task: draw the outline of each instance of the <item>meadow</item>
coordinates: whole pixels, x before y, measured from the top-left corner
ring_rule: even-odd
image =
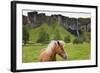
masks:
[[[68,56],[68,57],[67,61],[80,60],[85,60],[90,59],[90,57],[91,49],[89,48],[91,48],[89,43],[78,44],[66,43],[64,47],[65,50]],[[24,63],[39,62],[39,56],[41,52],[42,47],[43,48],[46,48],[47,46],[47,44],[39,44],[35,43],[37,44],[29,44],[23,45],[22,52],[22,62]],[[57,61],[62,61],[63,60],[59,55],[55,56],[57,57]]]

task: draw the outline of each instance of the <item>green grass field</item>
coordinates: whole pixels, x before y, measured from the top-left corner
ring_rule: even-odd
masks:
[[[68,56],[68,60],[83,60],[90,59],[90,52],[91,54],[90,50],[91,52],[90,45],[89,43],[77,44],[73,44],[69,43],[64,45],[66,46],[64,48]],[[47,46],[47,44],[27,44],[23,46],[22,51],[22,62],[25,63],[35,62],[39,62],[39,58],[40,52],[42,48],[46,48]],[[57,54],[57,60],[59,61],[64,60],[59,56]]]

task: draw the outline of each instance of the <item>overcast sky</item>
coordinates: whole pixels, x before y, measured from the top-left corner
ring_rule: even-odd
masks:
[[[91,14],[90,13],[82,12],[73,12],[67,11],[65,12],[61,11],[63,12],[57,11],[39,11],[39,10],[36,12],[40,13],[44,13],[48,16],[50,16],[56,14],[60,14],[64,16],[73,17],[77,18],[81,17],[84,18],[91,17]],[[27,10],[23,10],[23,15],[26,15],[27,17],[27,13],[30,12],[34,12],[34,9],[33,11],[31,10],[32,11]]]

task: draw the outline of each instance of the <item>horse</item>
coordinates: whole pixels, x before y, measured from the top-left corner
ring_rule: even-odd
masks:
[[[40,62],[52,61],[56,61],[56,54],[60,55],[64,60],[67,60],[67,56],[65,51],[64,50],[64,45],[65,43],[63,41],[59,40],[52,40],[47,47],[47,48],[42,49],[42,51],[39,57]]]

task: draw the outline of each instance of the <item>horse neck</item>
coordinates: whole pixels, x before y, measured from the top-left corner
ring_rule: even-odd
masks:
[[[57,55],[56,50],[56,48],[57,47],[53,48],[50,56],[52,57],[52,61],[55,61],[56,59],[56,53]]]
[[[56,54],[56,47],[51,47],[53,48],[46,49],[45,52],[49,53],[50,54]]]
[[[49,50],[44,51],[47,52],[48,56],[49,55],[51,59],[51,61],[55,61],[56,59],[56,53],[57,55],[56,51],[56,47],[52,48],[50,49],[52,50],[47,51]]]
[[[52,49],[52,54],[55,55],[56,55],[56,47]]]

